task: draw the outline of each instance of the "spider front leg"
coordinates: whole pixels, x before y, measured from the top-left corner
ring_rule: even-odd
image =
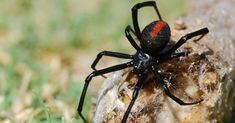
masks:
[[[155,8],[153,9],[155,9],[160,20],[162,20],[160,13],[156,5],[156,2],[154,1],[146,1],[148,2],[144,2],[136,4],[132,9],[132,16],[134,29],[136,33],[137,37],[141,43],[142,39],[141,38],[141,33],[138,22],[138,9],[143,8],[141,7],[146,7],[150,6],[151,8],[151,6]]]
[[[147,76],[147,72],[142,74],[141,74],[139,79],[136,85],[135,86],[132,97],[131,101],[125,113],[121,122],[122,123],[126,123],[127,120],[131,110],[138,96],[139,92],[139,91],[143,85],[144,81],[145,80]]]
[[[168,96],[176,102],[181,105],[191,105],[199,103],[203,101],[202,99],[198,101],[190,103],[187,103],[183,101],[177,97],[173,95],[170,91],[168,87],[165,83],[162,77],[158,72],[154,66],[152,66],[152,70],[154,74],[154,78],[158,81],[163,88],[166,95]]]
[[[87,121],[86,121],[84,116],[82,114],[82,110],[84,102],[85,97],[89,84],[93,77],[97,76],[111,72],[123,69],[129,67],[131,67],[133,64],[132,60],[131,62],[124,63],[119,65],[117,65],[107,68],[95,71],[94,71],[90,74],[89,74],[85,80],[85,82],[82,93],[80,99],[79,104],[77,110],[78,113],[81,117],[85,123],[87,123]]]
[[[131,30],[133,29],[129,26],[131,25],[128,25],[125,30],[125,32],[126,36],[130,43],[137,51],[141,49],[140,48],[136,43],[132,37],[130,33],[131,32],[136,35],[134,31],[135,30]]]
[[[96,71],[96,68],[95,68],[97,64],[100,60],[102,57],[103,56],[109,56],[118,58],[131,59],[133,58],[133,56],[128,54],[114,52],[108,51],[103,51],[99,53],[94,61],[91,66],[92,69]],[[102,76],[106,78],[103,74]]]

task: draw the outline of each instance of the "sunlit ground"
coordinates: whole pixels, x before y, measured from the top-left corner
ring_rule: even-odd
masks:
[[[124,29],[128,24],[132,24],[131,19],[131,7],[141,0],[118,0],[114,1],[106,0],[94,0],[90,1],[82,0],[55,0],[51,1],[45,0],[19,0],[15,1],[11,0],[1,0],[0,5],[0,122],[6,123],[21,122],[37,123],[40,122],[81,122],[76,113],[77,106],[82,89],[85,77],[91,70],[90,66],[97,53],[103,50],[107,50],[130,53],[134,53],[134,50],[125,38]],[[164,19],[171,23],[177,17],[185,11],[185,4],[184,0],[158,0],[158,6]],[[83,111],[89,120],[93,111],[92,104],[95,104],[97,92],[102,83],[103,77],[99,77],[93,80],[88,92]],[[145,25],[157,18],[153,8],[147,8],[140,11],[139,17],[141,28]],[[121,62],[120,60],[107,58],[100,63],[99,68],[107,67],[107,66]]]

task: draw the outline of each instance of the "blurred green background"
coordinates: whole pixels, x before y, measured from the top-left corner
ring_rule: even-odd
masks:
[[[145,1],[143,0],[117,0],[113,1],[107,0],[93,0],[91,1],[83,0],[0,0],[0,122],[6,123],[21,122],[37,123],[40,122],[81,122],[76,113],[76,110],[85,77],[91,72],[90,66],[99,51],[106,50],[129,53],[133,53],[135,51],[128,42],[124,34],[124,30],[127,25],[132,25],[131,12],[131,7],[136,3]],[[175,18],[183,14],[186,10],[186,0],[157,0],[158,7],[164,20],[171,24]],[[100,76],[93,80],[88,92],[83,111],[89,120],[94,110],[97,92],[104,79]],[[145,8],[139,12],[140,27],[142,28],[157,17],[153,8]],[[121,60],[107,58],[100,63],[99,68],[106,67],[110,65],[119,63]]]

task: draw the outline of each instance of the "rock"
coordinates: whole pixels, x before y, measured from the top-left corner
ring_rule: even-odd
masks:
[[[203,99],[202,103],[186,106],[181,106],[166,95],[159,84],[154,84],[155,79],[153,77],[152,73],[149,74],[144,86],[140,91],[139,95],[133,107],[129,116],[128,122],[135,123],[190,123],[219,122],[231,122],[232,112],[234,109],[235,97],[234,90],[235,72],[234,68],[235,62],[235,39],[233,34],[235,22],[235,18],[232,14],[235,10],[232,3],[234,1],[220,1],[212,0],[205,2],[201,0],[191,2],[195,5],[187,16],[182,19],[184,24],[186,25],[186,28],[172,28],[172,40],[177,41],[182,36],[197,29],[208,26],[210,33],[199,40],[195,38],[189,41],[178,50],[189,51],[188,56],[174,59],[158,66],[165,81],[173,94],[186,102],[192,102]],[[105,81],[99,96],[96,110],[93,121],[96,123],[106,122],[104,123],[120,123],[132,96],[133,89],[138,79],[135,75],[132,74],[131,69],[127,69],[126,72],[122,71],[116,72]],[[113,83],[112,86],[106,86],[111,83]],[[196,6],[194,2],[198,3]]]

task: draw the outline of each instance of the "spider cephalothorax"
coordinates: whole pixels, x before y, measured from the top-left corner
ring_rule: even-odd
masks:
[[[126,27],[125,32],[127,38],[131,45],[135,48],[137,52],[132,55],[122,53],[107,51],[100,52],[97,56],[91,67],[94,71],[88,75],[85,81],[84,87],[82,92],[77,110],[79,115],[80,115],[84,122],[87,122],[82,114],[82,110],[85,97],[89,84],[93,77],[105,74],[111,72],[123,69],[130,67],[133,67],[132,72],[137,75],[139,79],[135,86],[132,97],[131,101],[126,111],[123,116],[122,123],[126,122],[133,106],[138,96],[139,91],[142,87],[149,72],[152,72],[156,81],[153,82],[158,82],[162,86],[165,93],[168,96],[176,102],[181,105],[190,105],[200,103],[202,99],[191,103],[187,103],[175,96],[171,93],[158,70],[157,66],[162,63],[168,60],[182,56],[185,56],[186,52],[175,52],[181,46],[188,40],[196,36],[208,34],[209,30],[207,28],[203,28],[191,33],[187,34],[179,39],[179,41],[169,48],[167,48],[170,39],[171,33],[169,25],[163,21],[157,8],[155,1],[149,1],[147,2],[139,3],[135,5],[132,9],[132,16],[134,29],[132,29],[130,25]],[[142,32],[139,27],[138,20],[138,10],[144,7],[153,7],[156,11],[160,20],[154,21],[145,27]],[[104,69],[96,70],[96,66],[99,61],[104,55],[119,58],[130,59],[129,62],[109,67]],[[137,38],[140,43],[139,47],[131,35],[131,31]]]

